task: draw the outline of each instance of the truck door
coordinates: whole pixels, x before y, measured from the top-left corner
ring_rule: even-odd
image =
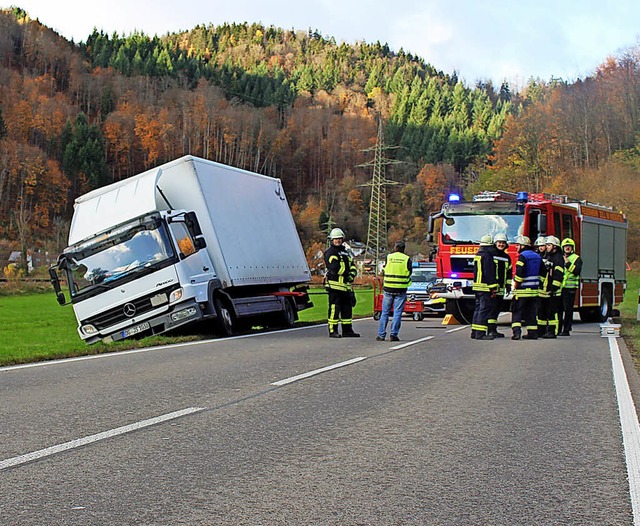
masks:
[[[185,221],[179,217],[175,217],[170,220],[169,225],[179,260],[178,266],[180,274],[184,273],[181,277],[186,278],[187,282],[196,283],[207,282],[215,276],[215,272],[211,261],[207,251],[199,248],[198,240],[193,238]]]

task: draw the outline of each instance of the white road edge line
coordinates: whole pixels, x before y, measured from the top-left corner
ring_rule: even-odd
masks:
[[[343,367],[359,362],[366,359],[366,357],[358,357],[353,359],[338,363],[325,367],[304,373],[299,375],[274,382],[270,385],[278,386],[279,387],[288,384],[313,376],[320,374],[324,372]]]
[[[66,364],[73,362],[107,358],[115,358],[128,355],[175,348],[193,346],[215,343],[220,344],[232,340],[263,336],[269,334],[306,330],[319,327],[319,325],[306,326],[267,332],[241,335],[223,338],[218,338],[173,344],[121,351],[117,351],[71,358],[52,360],[47,360],[39,362],[9,366],[4,367],[0,367],[0,373],[14,370],[55,365]]]
[[[417,340],[413,340],[390,348],[390,350],[397,350],[417,344],[426,341],[430,340],[434,338],[434,336],[429,336]]]
[[[613,375],[617,398],[625,453],[634,523],[636,526],[640,525],[640,427],[629,385],[617,342],[615,337],[608,336],[613,371]]]
[[[60,444],[36,451],[15,457],[0,461],[0,471],[15,466],[29,462],[65,451],[83,446],[95,442],[131,432],[149,426],[205,410],[205,408],[195,407],[191,407],[134,423],[110,430]]]

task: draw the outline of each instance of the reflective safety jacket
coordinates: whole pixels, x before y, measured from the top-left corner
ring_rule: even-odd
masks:
[[[545,291],[548,296],[559,296],[561,293],[564,277],[564,257],[557,248],[552,252],[547,254],[546,267],[547,265],[548,272]]]
[[[336,246],[332,245],[325,251],[324,256],[327,271],[325,287],[332,290],[348,292],[353,290],[352,284],[357,274],[357,269],[352,258],[343,245]]]
[[[511,260],[506,251],[500,250],[496,247],[494,247],[494,253],[493,257],[496,268],[497,293],[501,295],[504,293],[507,283],[510,280],[512,272]]]
[[[579,285],[579,278],[581,271],[583,262],[579,255],[572,253],[567,257],[567,261],[565,261],[563,285],[563,288],[568,288],[577,289]]]
[[[410,279],[412,264],[409,256],[401,252],[395,252],[388,255],[384,269],[384,277],[383,286],[385,291],[393,293],[401,293],[406,291],[410,283]]]
[[[496,264],[494,260],[492,246],[480,246],[474,258],[474,282],[472,289],[477,292],[494,292],[498,289]]]
[[[533,297],[538,297],[543,278],[546,274],[546,268],[542,259],[539,253],[529,248],[525,248],[520,254],[516,266],[514,279],[515,291],[514,293],[516,298]]]

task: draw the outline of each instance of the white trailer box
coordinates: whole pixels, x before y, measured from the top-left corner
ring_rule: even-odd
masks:
[[[310,280],[310,272],[280,180],[191,156],[186,156],[125,180],[87,193],[76,200],[67,248],[52,271],[52,280],[56,286],[57,270],[64,270],[71,285],[71,302],[78,318],[80,336],[90,341],[107,338],[118,339],[137,333],[128,325],[143,324],[140,332],[160,333],[183,323],[154,323],[153,315],[143,316],[136,307],[133,322],[114,315],[115,324],[98,329],[93,322],[100,313],[115,313],[142,298],[153,297],[154,290],[168,284],[181,290],[179,300],[159,303],[161,319],[175,309],[172,304],[189,302],[198,306],[193,321],[209,317],[216,318],[222,332],[229,335],[237,318],[281,314],[286,322],[292,323],[296,311],[308,304],[306,293],[289,290]],[[144,234],[147,254],[138,253],[131,240]],[[140,272],[140,278],[127,273],[134,269],[145,269],[144,260],[150,272]],[[57,291],[60,303],[65,303],[58,284]],[[77,268],[85,272],[79,277]],[[126,292],[114,293],[115,288]]]

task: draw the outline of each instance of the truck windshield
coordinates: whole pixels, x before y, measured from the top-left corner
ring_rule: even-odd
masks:
[[[499,233],[504,233],[512,244],[516,237],[522,234],[524,226],[524,214],[469,214],[467,215],[450,215],[443,218],[442,225],[442,239],[444,243],[452,244],[467,243],[479,243],[481,237],[487,234],[494,236]]]
[[[129,227],[119,228],[117,232],[100,238],[96,243],[83,245],[81,251],[67,254],[67,273],[72,296],[96,288],[109,288],[115,283],[133,274],[137,274],[147,269],[151,270],[168,264],[175,256],[164,225],[161,221],[148,221],[146,222],[137,222]]]

